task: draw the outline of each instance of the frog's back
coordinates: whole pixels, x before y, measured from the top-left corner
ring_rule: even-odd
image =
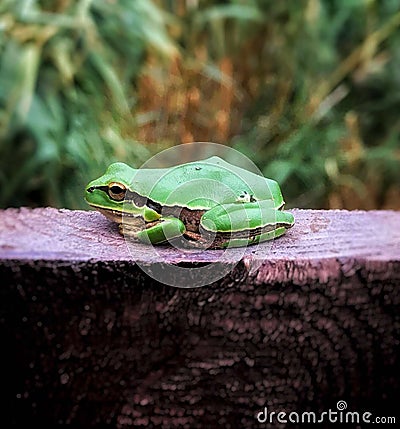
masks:
[[[204,160],[192,162],[161,170],[153,170],[153,173],[147,176],[153,183],[146,183],[152,187],[148,189],[149,198],[166,206],[175,206],[189,207],[195,209],[206,209],[214,206],[218,203],[230,203],[236,201],[245,194],[250,195],[256,200],[271,199],[270,187],[265,178],[229,163],[216,156]]]

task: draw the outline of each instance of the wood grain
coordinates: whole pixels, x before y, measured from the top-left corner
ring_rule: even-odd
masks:
[[[288,234],[272,243],[245,250],[189,252],[164,246],[156,249],[140,244],[127,246],[114,225],[95,212],[42,209],[10,209],[0,212],[0,234],[1,324],[5,329],[4,350],[14,350],[9,367],[15,367],[9,422],[17,424],[70,423],[80,427],[103,423],[116,427],[210,428],[285,427],[276,422],[272,425],[257,423],[256,416],[266,405],[269,411],[335,411],[337,400],[346,400],[349,411],[369,411],[375,416],[393,416],[398,413],[396,399],[399,395],[400,342],[400,213],[387,211],[360,212],[295,210],[296,224]],[[217,282],[198,288],[174,288],[155,281],[140,269],[140,265],[180,264],[188,268],[211,262],[225,264],[236,259],[227,275]]]

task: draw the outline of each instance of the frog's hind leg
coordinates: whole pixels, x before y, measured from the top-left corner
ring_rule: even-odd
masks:
[[[222,247],[230,248],[231,247],[245,247],[249,245],[255,244],[280,237],[286,232],[286,227],[280,227],[274,230],[266,232],[259,235],[254,236],[247,238],[231,238],[228,242],[224,243]]]
[[[265,200],[261,201],[224,204],[216,206],[204,214],[201,219],[200,230],[206,234],[211,233],[216,234],[216,245],[222,247],[239,247],[254,244],[279,237],[285,233],[287,229],[293,225],[294,219],[291,213],[274,209],[274,203],[270,200]]]

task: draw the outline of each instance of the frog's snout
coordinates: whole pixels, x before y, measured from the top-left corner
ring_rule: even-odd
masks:
[[[91,193],[94,191],[95,187],[93,186],[89,187],[86,189],[86,192]]]

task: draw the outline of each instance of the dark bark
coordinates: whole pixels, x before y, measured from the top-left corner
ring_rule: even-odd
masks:
[[[3,349],[10,360],[14,382],[10,394],[13,407],[8,410],[9,421],[20,424],[69,423],[83,427],[106,422],[115,427],[221,427],[230,428],[281,427],[275,418],[273,425],[257,423],[256,416],[267,405],[269,412],[336,411],[337,400],[347,401],[347,411],[371,412],[373,416],[397,416],[396,400],[399,396],[400,284],[400,212],[294,211],[297,223],[286,236],[257,248],[249,247],[236,263],[242,249],[233,249],[227,254],[221,251],[186,252],[168,247],[153,248],[136,243],[129,252],[116,227],[96,213],[49,209],[10,209],[0,213],[0,273],[2,297],[1,323],[5,331]],[[211,261],[230,266],[226,277],[207,286],[196,288],[175,288],[155,281],[141,270],[137,263],[150,267],[177,263],[186,268],[201,266]]]

